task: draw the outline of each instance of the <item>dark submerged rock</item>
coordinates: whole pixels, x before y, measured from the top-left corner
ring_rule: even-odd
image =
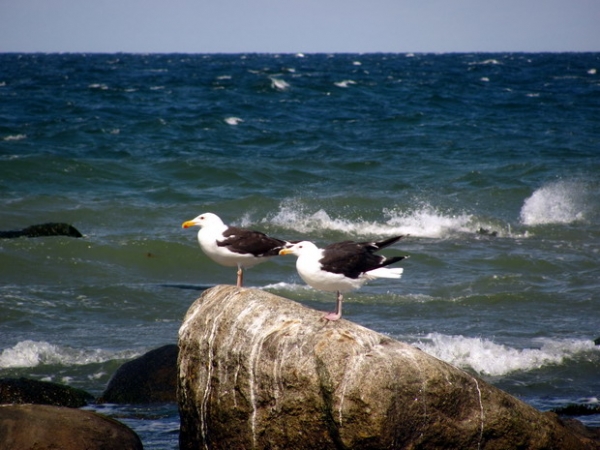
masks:
[[[178,397],[181,420],[180,446],[181,450],[201,448],[220,449],[243,448],[297,449],[308,448],[367,449],[418,448],[423,450],[446,448],[506,449],[511,448],[572,450],[600,448],[600,444],[593,436],[564,423],[554,414],[541,412],[477,378],[410,346],[345,320],[329,323],[322,320],[322,314],[292,301],[255,289],[218,286],[206,291],[190,308],[179,331]]]
[[[65,223],[44,223],[30,226],[21,230],[5,231],[0,231],[0,238],[36,237],[53,236],[65,236],[77,238],[84,237],[76,228],[69,224]]]
[[[555,408],[551,410],[559,415],[570,416],[577,416],[596,415],[600,414],[600,405],[578,404],[570,404],[563,407]]]
[[[498,236],[498,232],[496,231],[495,231],[481,227],[477,230],[477,234],[488,236],[496,237]]]
[[[86,406],[89,402],[93,400],[93,396],[85,391],[64,385],[48,382],[23,378],[5,378],[0,380],[0,403],[26,404],[24,403],[43,404],[76,408]]]
[[[142,450],[143,446],[138,436],[127,426],[115,420],[93,412],[69,408],[45,405],[0,405],[0,450],[32,449],[39,450],[82,450]]]
[[[106,389],[98,400],[99,403],[139,403],[176,402],[178,345],[170,344],[151,351],[131,361],[124,363],[111,378]]]

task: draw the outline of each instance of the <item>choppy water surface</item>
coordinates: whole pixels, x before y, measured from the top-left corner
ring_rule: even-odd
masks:
[[[0,54],[0,229],[9,230],[49,221],[71,223],[85,235],[82,239],[59,237],[0,240],[0,376],[25,376],[67,383],[100,394],[114,370],[124,361],[177,339],[177,330],[188,306],[209,286],[235,281],[235,270],[214,265],[199,251],[193,230],[181,230],[181,223],[205,211],[213,211],[232,224],[250,227],[288,239],[310,239],[322,245],[333,241],[407,235],[388,253],[410,254],[402,280],[378,280],[347,296],[345,318],[416,345],[435,356],[474,373],[542,410],[574,403],[598,404],[600,351],[592,340],[600,336],[600,79],[598,54],[294,55],[32,55]],[[334,295],[308,289],[295,273],[294,258],[283,257],[249,270],[245,282],[325,311],[334,308]],[[142,411],[135,407],[105,406],[100,410],[122,418],[141,435],[146,448],[176,448],[177,408],[168,405]],[[598,416],[583,418],[590,425],[600,425]]]

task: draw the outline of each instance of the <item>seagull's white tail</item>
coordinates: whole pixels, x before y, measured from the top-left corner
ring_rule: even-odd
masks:
[[[404,268],[390,268],[382,267],[384,268],[379,268],[366,272],[369,277],[378,278],[389,278],[396,279],[401,278]]]

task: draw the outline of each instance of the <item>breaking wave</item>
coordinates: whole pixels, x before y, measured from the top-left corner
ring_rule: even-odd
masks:
[[[536,190],[530,197],[525,200],[520,213],[522,223],[526,225],[561,224],[568,224],[586,219],[585,218],[587,206],[588,188],[584,183],[572,181],[559,181],[544,186]]]
[[[573,339],[557,340],[545,339],[539,341],[539,348],[530,348],[518,349],[495,343],[487,339],[458,336],[448,336],[437,333],[433,333],[426,336],[418,345],[424,351],[444,361],[459,367],[473,370],[479,374],[490,376],[502,376],[515,371],[528,371],[538,369],[550,365],[558,365],[584,352],[596,352],[600,349],[590,340],[581,340]]]
[[[51,344],[44,341],[38,341],[26,340],[16,344],[13,347],[5,349],[0,353],[0,369],[12,368],[33,367],[41,365],[63,365],[67,366],[76,365],[83,365],[95,363],[100,363],[116,359],[128,359],[139,355],[141,352],[129,351],[112,351],[100,349],[85,350]]]
[[[381,221],[376,221],[361,219],[348,219],[340,217],[336,218],[323,209],[313,212],[306,211],[304,207],[294,202],[289,202],[281,206],[279,210],[268,222],[277,226],[293,230],[299,233],[311,233],[323,231],[333,231],[355,236],[381,236],[402,234],[420,237],[439,238],[458,233],[472,233],[478,230],[481,225],[472,215],[464,213],[456,214],[446,214],[429,205],[425,205],[416,210],[408,211],[398,211],[386,209],[381,212],[385,218]]]

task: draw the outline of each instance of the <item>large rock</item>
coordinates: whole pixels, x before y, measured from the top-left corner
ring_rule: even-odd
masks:
[[[131,429],[117,421],[93,412],[75,409],[45,405],[0,405],[0,450],[34,449],[39,450],[82,450],[141,450],[143,446],[139,438]]]
[[[177,380],[177,369],[178,347],[174,343],[150,351],[140,357],[123,364],[110,379],[107,387],[97,402],[101,403],[139,403],[176,402]]]
[[[88,402],[93,400],[93,396],[85,391],[64,385],[55,383],[23,378],[5,378],[0,380],[0,403],[25,404],[23,403],[44,404],[76,408],[86,406]]]
[[[331,323],[321,320],[323,314],[291,301],[256,289],[240,289],[230,286],[218,286],[207,291],[190,308],[180,329],[179,346],[179,402],[181,421],[180,448],[241,449],[263,448],[276,449],[334,448],[339,449],[447,448],[466,449],[600,449],[598,443],[566,428],[554,414],[544,414],[477,378],[410,346],[345,320]]]

